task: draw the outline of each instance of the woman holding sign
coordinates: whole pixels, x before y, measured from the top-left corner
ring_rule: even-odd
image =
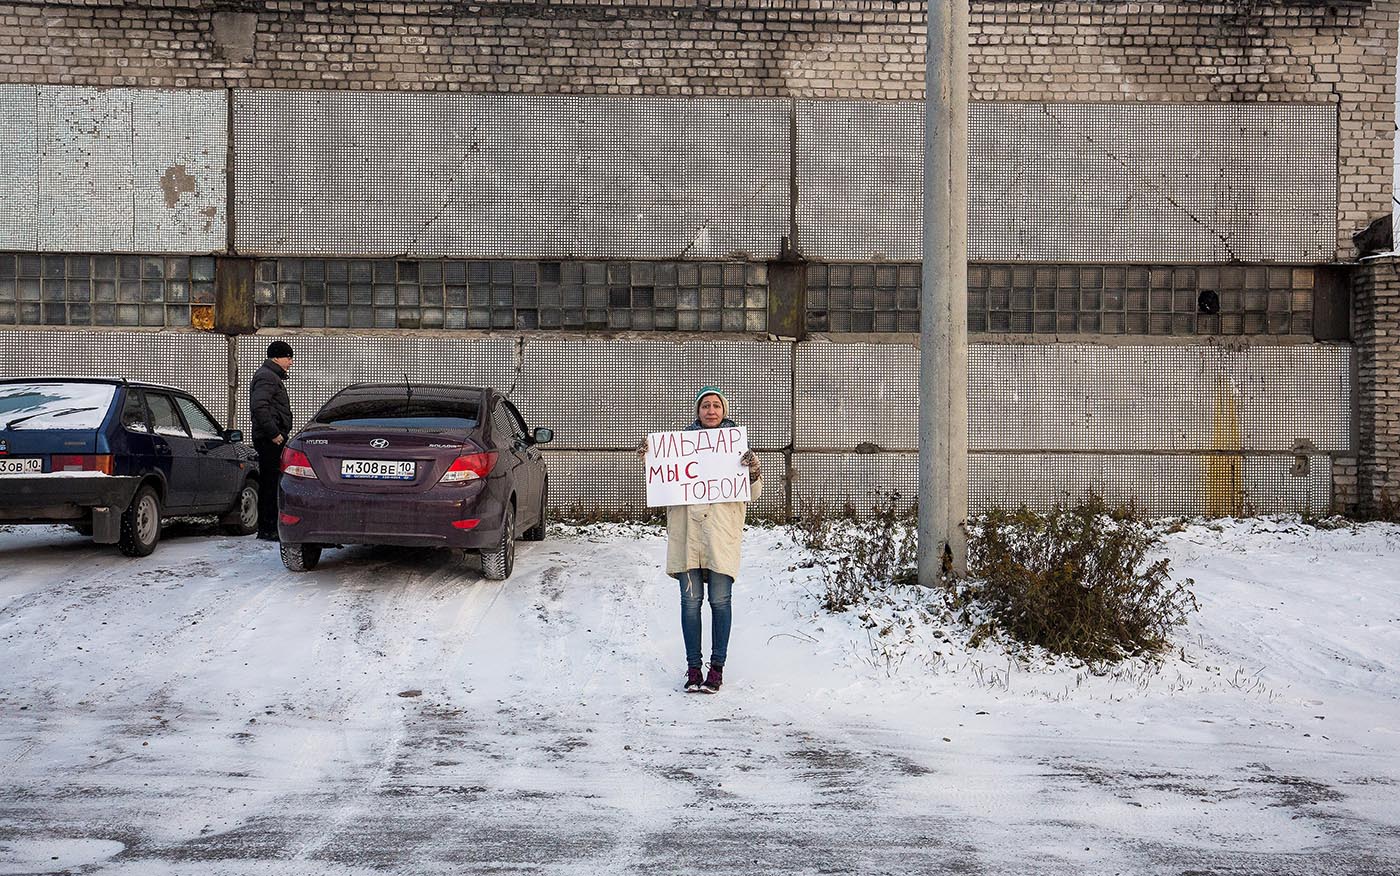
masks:
[[[682,629],[687,659],[686,692],[715,693],[721,688],[732,619],[731,591],[740,563],[740,551],[747,501],[722,501],[705,504],[670,505],[667,509],[668,548],[666,572],[680,581]],[[706,385],[696,394],[696,419],[684,432],[738,428],[728,416],[728,401],[718,388]],[[713,640],[709,668],[702,681],[701,609],[707,590],[711,609]],[[746,467],[750,499],[758,499],[762,486],[759,462],[750,449],[741,454],[735,451],[742,472]],[[724,446],[718,442],[690,442],[696,445]],[[639,451],[646,457],[648,445],[645,441]]]

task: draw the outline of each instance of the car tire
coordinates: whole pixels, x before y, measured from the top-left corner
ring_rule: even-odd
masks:
[[[521,538],[525,541],[537,542],[545,540],[548,518],[548,483],[546,479],[541,496],[539,522],[522,534]]]
[[[280,546],[281,559],[288,570],[299,573],[313,570],[318,564],[322,549],[321,545],[313,544],[291,544],[283,542]]]
[[[155,489],[147,484],[138,488],[129,506],[122,514],[120,520],[119,548],[124,555],[132,557],[142,557],[151,554],[160,538],[161,516],[160,499]]]
[[[259,488],[256,480],[248,479],[240,490],[233,510],[220,521],[222,530],[229,535],[242,536],[251,535],[257,531],[258,523],[258,510]]]
[[[513,502],[507,508],[498,544],[492,548],[481,551],[481,561],[483,576],[489,580],[506,580],[513,570],[515,547],[514,525],[515,517],[515,510]]]

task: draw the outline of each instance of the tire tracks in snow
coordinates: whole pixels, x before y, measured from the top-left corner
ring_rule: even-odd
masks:
[[[236,598],[262,605],[269,601],[271,584],[263,585],[252,595],[235,593],[220,569],[197,558],[157,556],[136,561],[149,567],[137,570],[139,577],[155,577],[158,582],[192,580],[197,586],[131,588],[132,569],[121,564],[105,564],[82,585],[76,577],[65,577],[61,584],[32,593],[24,612],[48,604],[47,616],[28,619],[34,631],[50,637],[43,650],[44,655],[73,646],[61,621],[74,608],[92,614],[120,612],[168,617],[169,611],[162,603],[170,592],[183,592],[192,603],[182,606],[184,620],[194,616],[198,622],[176,626],[168,620],[147,629],[157,634],[144,640],[142,649],[119,652],[103,650],[94,657],[84,657],[84,665],[103,681],[85,686],[78,694],[68,692],[63,700],[80,704],[96,711],[142,688],[143,683],[126,683],[133,675],[149,682],[148,666],[178,664],[172,658],[181,642],[222,641],[239,624],[220,610]],[[142,700],[129,703],[133,709],[159,697],[177,679],[189,677],[189,673],[174,671]],[[211,616],[218,618],[211,627],[203,621]],[[192,565],[196,574],[186,577],[185,572]],[[45,704],[54,708],[54,700],[47,696]],[[70,605],[61,605],[62,600],[77,600]],[[22,618],[16,614],[11,620],[17,624]],[[106,550],[103,546],[95,546],[93,552]],[[73,564],[63,571],[74,572]],[[65,675],[70,684],[74,674]]]
[[[394,675],[402,677],[406,671],[422,672],[423,656],[431,656],[433,666],[441,670],[441,654],[422,654],[435,648],[432,638],[423,643],[419,628],[429,611],[458,595],[463,587],[469,588],[452,626],[470,626],[469,638],[474,637],[494,608],[506,582],[487,582],[457,560],[440,565],[423,574],[417,567],[391,561],[371,563],[365,572],[370,579],[363,586],[342,590],[351,599],[351,614],[360,617],[365,602],[371,606],[368,626],[359,623],[350,638],[360,652],[346,663],[365,661],[381,664],[381,671],[358,692],[341,697],[344,712],[350,713],[357,702],[373,705],[377,698],[388,705],[375,709],[379,722],[360,716],[355,725],[363,731],[368,723],[382,742],[368,764],[353,763],[356,747],[348,729],[340,728],[339,754],[346,759],[345,769],[337,772],[336,783],[341,786],[331,812],[287,843],[290,861],[301,862],[311,860],[349,829],[375,812],[376,802],[393,780],[400,778],[408,735],[408,703],[419,701],[394,696]],[[392,570],[399,573],[387,593],[380,581],[383,574]],[[340,580],[342,588],[355,582]]]

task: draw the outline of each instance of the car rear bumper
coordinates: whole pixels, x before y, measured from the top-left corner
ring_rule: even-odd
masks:
[[[95,509],[105,509],[118,514],[128,507],[142,479],[136,476],[112,476],[97,474],[89,476],[65,476],[61,474],[11,477],[0,478],[0,521],[8,523],[45,523],[75,521],[85,518]]]
[[[502,515],[498,503],[490,501],[490,492],[483,483],[457,487],[435,487],[425,492],[399,495],[347,493],[328,490],[315,481],[284,476],[279,490],[279,536],[282,542],[320,544],[365,544],[480,549],[499,543]],[[453,521],[476,519],[481,521],[472,529],[454,528]]]

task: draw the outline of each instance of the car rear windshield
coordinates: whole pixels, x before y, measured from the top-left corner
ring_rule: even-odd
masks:
[[[7,430],[36,429],[97,429],[107,415],[117,388],[111,384],[71,382],[34,382],[0,384],[0,427]]]
[[[365,399],[361,398],[329,403],[316,417],[315,423],[352,428],[393,428],[432,431],[472,429],[478,424],[479,406],[475,400],[423,398],[405,399]]]

